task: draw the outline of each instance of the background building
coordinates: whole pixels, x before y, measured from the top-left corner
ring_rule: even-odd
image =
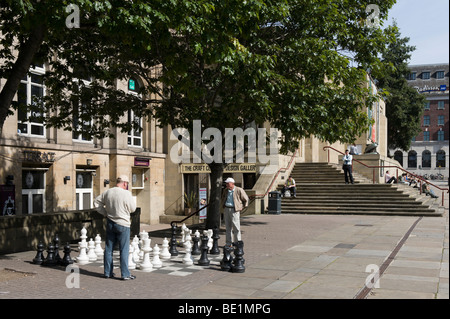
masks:
[[[409,151],[407,152],[397,149],[391,151],[397,161],[406,169],[416,174],[424,176],[428,178],[441,178],[447,180],[448,176],[449,154],[449,63],[441,64],[413,65],[409,66],[411,72],[407,78],[409,85],[417,89],[418,92],[426,96],[426,102],[424,106],[424,113],[421,120],[422,130],[413,140]]]

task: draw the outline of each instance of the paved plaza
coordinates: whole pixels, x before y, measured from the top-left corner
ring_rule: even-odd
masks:
[[[216,263],[185,275],[176,275],[165,272],[149,272],[131,271],[137,278],[131,281],[102,278],[103,268],[97,264],[79,265],[79,287],[74,286],[70,278],[74,273],[66,271],[65,267],[44,267],[30,263],[37,252],[31,251],[0,256],[0,299],[92,299],[139,299],[143,298],[158,299],[180,299],[187,302],[194,299],[224,299],[228,300],[263,299],[449,299],[448,208],[448,203],[443,217],[334,215],[299,215],[291,214],[242,216],[242,234],[244,243],[245,273],[223,272]],[[153,244],[161,244],[163,238],[170,235],[170,225],[141,225],[141,229],[148,231]],[[225,235],[222,227],[218,244],[223,247]],[[72,259],[78,254],[74,250]]]

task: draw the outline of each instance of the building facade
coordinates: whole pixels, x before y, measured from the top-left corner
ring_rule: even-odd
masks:
[[[410,150],[406,152],[398,149],[390,150],[396,160],[406,169],[415,174],[423,176],[429,179],[440,179],[447,180],[449,175],[449,82],[449,63],[443,64],[409,65],[410,73],[407,78],[409,85],[414,88],[421,94],[425,95],[426,99],[424,106],[424,111],[421,121],[421,126],[422,130],[412,141]]]

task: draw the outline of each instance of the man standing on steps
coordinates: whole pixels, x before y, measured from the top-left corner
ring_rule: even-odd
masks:
[[[354,184],[354,180],[352,174],[352,155],[349,154],[349,150],[347,150],[346,149],[345,154],[343,157],[343,168],[345,176],[345,183],[348,184],[350,180],[351,184]]]

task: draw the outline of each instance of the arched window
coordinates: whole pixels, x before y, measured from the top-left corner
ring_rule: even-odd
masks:
[[[416,151],[410,151],[408,154],[408,168],[417,168],[417,155]]]
[[[446,167],[446,155],[445,151],[441,150],[439,150],[436,154],[436,167]]]
[[[394,153],[394,159],[399,162],[402,167],[403,165],[403,152],[399,150]]]
[[[424,150],[422,154],[422,168],[431,168],[431,152],[428,150]]]

